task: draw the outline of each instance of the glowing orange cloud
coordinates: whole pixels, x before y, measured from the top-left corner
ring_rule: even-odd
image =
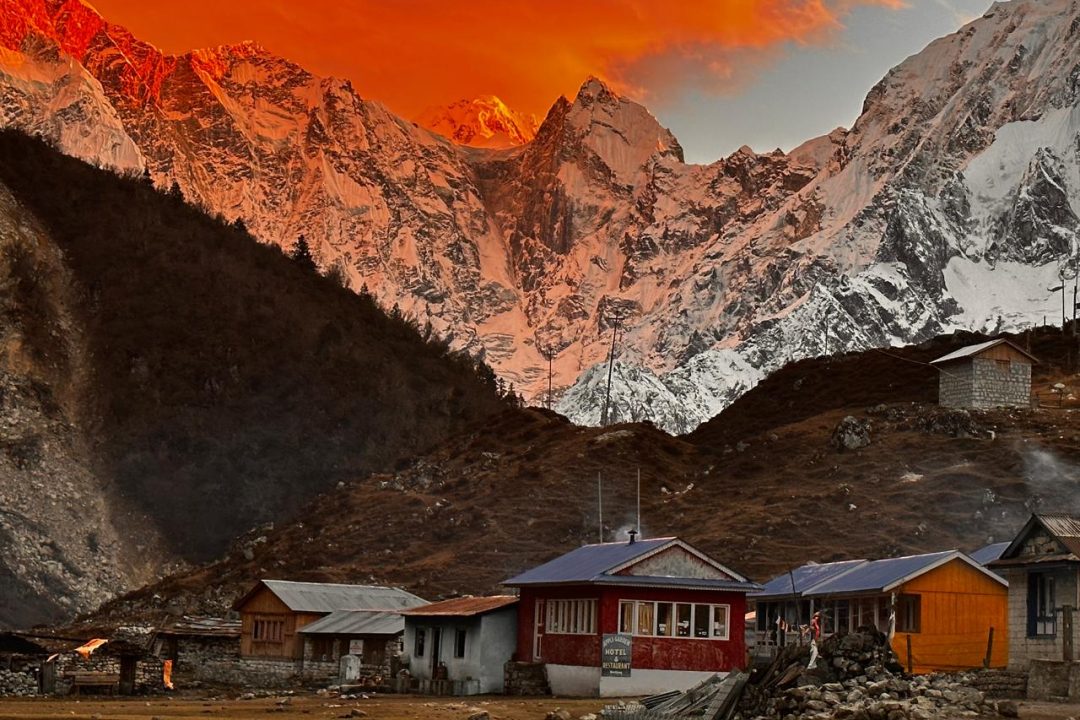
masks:
[[[588,74],[603,77],[617,88],[643,100],[661,100],[688,84],[707,91],[720,91],[744,80],[761,61],[788,44],[829,43],[855,5],[900,7],[903,0],[547,0],[543,2],[472,0],[463,3],[440,0],[192,0],[162,4],[143,0],[94,0],[94,5],[111,21],[128,26],[135,34],[171,52],[252,39],[319,74],[350,78],[361,95],[381,100],[401,114],[413,117],[429,106],[483,94],[496,94],[516,109],[542,115],[559,94],[572,95]]]

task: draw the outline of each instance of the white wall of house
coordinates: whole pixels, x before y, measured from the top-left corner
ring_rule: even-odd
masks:
[[[516,606],[511,606],[476,617],[464,618],[439,618],[407,617],[405,631],[405,651],[408,657],[410,675],[421,680],[432,680],[435,663],[440,662],[447,666],[447,680],[460,682],[473,681],[478,683],[480,693],[502,693],[504,688],[504,666],[511,659],[516,647]],[[423,630],[425,635],[423,656],[416,656],[416,639],[418,630]],[[458,631],[465,631],[464,655],[456,657]],[[438,658],[433,657],[434,647],[433,636],[436,630],[442,631]]]

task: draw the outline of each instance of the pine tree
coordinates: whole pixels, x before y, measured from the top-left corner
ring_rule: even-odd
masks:
[[[173,181],[169,189],[168,194],[169,197],[175,200],[184,201],[184,195],[177,181]]]
[[[291,253],[291,258],[302,267],[312,272],[317,270],[316,264],[304,235],[300,235]]]
[[[233,229],[237,231],[246,235],[250,233],[243,218],[238,216],[233,222],[232,225]]]

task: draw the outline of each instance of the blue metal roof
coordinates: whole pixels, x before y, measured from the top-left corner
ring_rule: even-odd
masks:
[[[772,598],[791,598],[793,594],[800,594],[817,585],[824,582],[867,562],[862,559],[820,564],[808,564],[778,576],[764,584],[762,592],[749,596],[753,599],[760,600]],[[794,578],[794,593],[792,586],[792,578]]]
[[[990,562],[999,559],[1004,552],[1010,545],[1010,541],[1003,542],[987,545],[969,554],[970,557],[981,565],[985,565]]]
[[[808,589],[804,594],[808,596],[816,596],[868,592],[880,592],[902,580],[926,570],[951,556],[959,557],[960,553],[952,550],[928,554],[885,559],[867,562],[846,573],[838,575]]]
[[[651,576],[627,575],[601,575],[592,581],[598,584],[612,584],[651,587],[674,587],[688,589],[726,590],[749,593],[758,590],[761,586],[755,583],[732,580],[726,580],[702,578]]]
[[[622,542],[585,545],[560,556],[546,563],[506,580],[503,584],[509,586],[517,586],[534,584],[585,583],[594,581],[608,571],[625,564],[675,541],[673,537],[638,540],[632,543]]]

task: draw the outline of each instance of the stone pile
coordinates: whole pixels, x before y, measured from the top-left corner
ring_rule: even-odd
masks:
[[[930,720],[934,718],[999,714],[1012,717],[1016,704],[1003,700],[999,702],[991,699],[976,684],[985,685],[990,681],[979,674],[940,675],[905,677],[884,637],[879,634],[856,634],[827,638],[821,643],[820,655],[813,669],[807,669],[811,651],[806,647],[786,647],[767,670],[757,672],[745,689],[735,720],[823,720],[827,718],[841,720]]]
[[[0,696],[14,696],[18,697],[34,695],[38,694],[38,682],[32,671],[21,671],[0,669]]]

